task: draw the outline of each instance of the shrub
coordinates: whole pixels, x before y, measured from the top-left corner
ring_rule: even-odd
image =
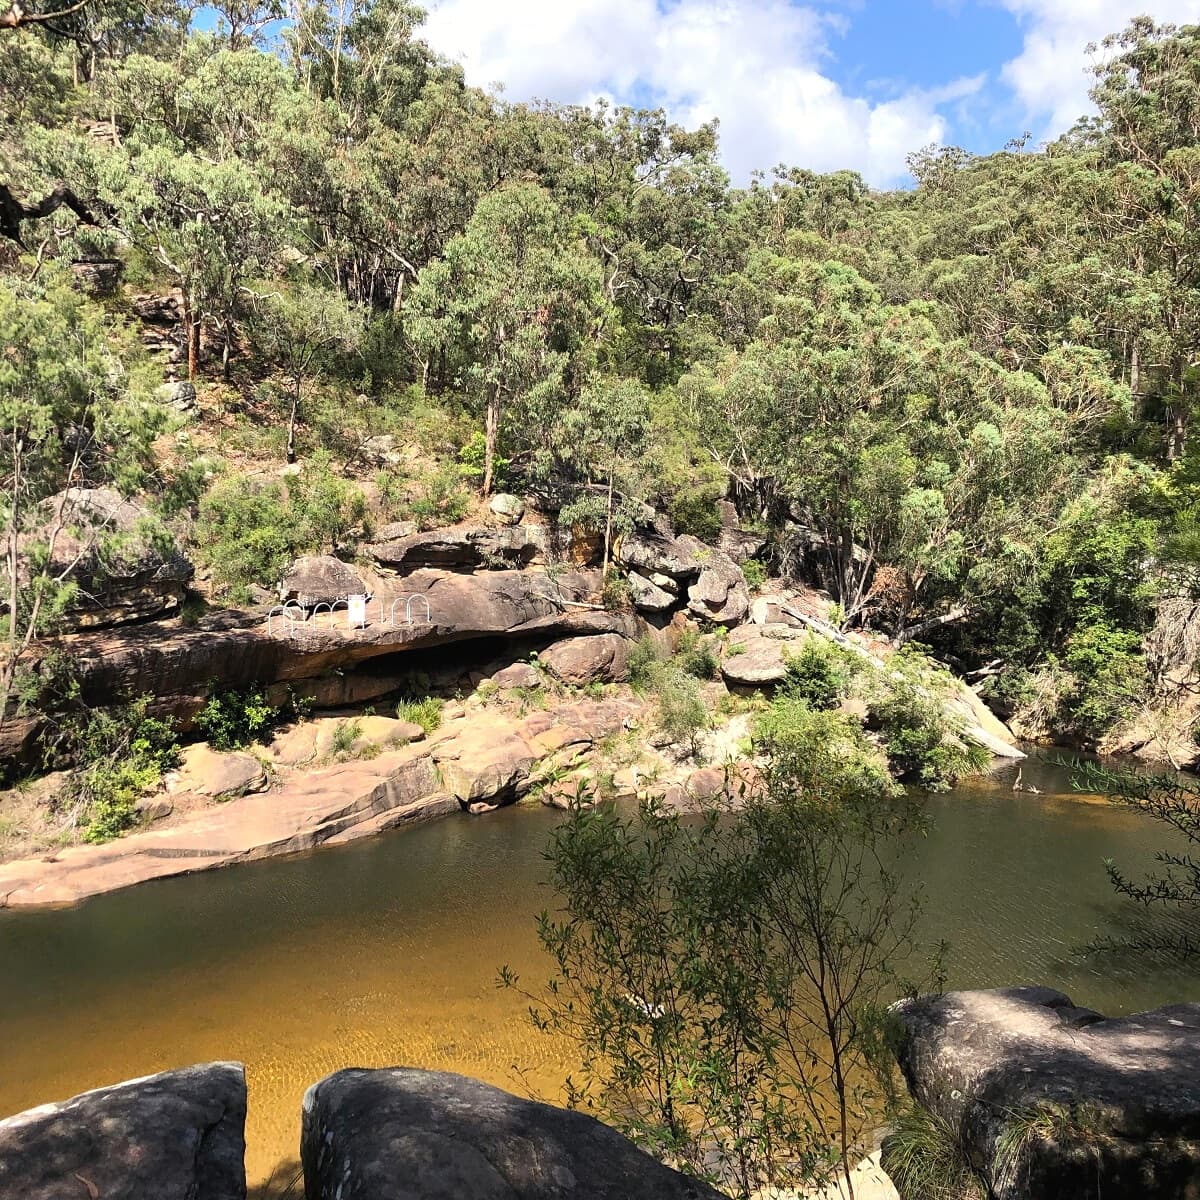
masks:
[[[690,487],[679,493],[672,502],[670,512],[674,526],[679,533],[686,533],[705,541],[713,541],[721,534],[722,524],[716,503],[722,493],[719,485],[709,485],[704,487]]]
[[[219,750],[239,749],[257,741],[283,719],[283,711],[269,703],[261,690],[251,689],[244,691],[231,690],[215,693],[196,716],[195,723],[212,747]]]
[[[201,502],[195,542],[200,556],[207,562],[220,589],[235,598],[246,599],[250,583],[271,584],[278,580],[292,559],[303,553],[332,549],[366,519],[366,503],[361,490],[333,473],[328,454],[317,454],[285,490],[277,483],[250,485],[243,479],[231,474],[217,481]]]
[[[335,756],[351,755],[355,743],[362,734],[362,721],[358,719],[340,721],[334,728],[331,741],[331,752]]]
[[[631,685],[636,689],[643,690],[652,686],[654,670],[663,660],[656,640],[649,636],[643,636],[630,651],[628,668]]]
[[[418,488],[420,493],[409,507],[409,512],[423,530],[439,525],[454,523],[463,519],[471,507],[472,497],[463,485],[461,471],[454,463],[444,464],[420,482]]]
[[[164,772],[178,763],[179,750],[172,722],[148,716],[151,697],[143,697],[122,708],[96,709],[64,729],[57,745],[58,752],[73,759],[76,768],[56,798],[56,805],[70,808],[85,821],[83,840],[94,843],[113,839],[136,823],[136,802],[159,783]]]
[[[623,611],[629,609],[631,601],[630,585],[625,577],[619,575],[611,571],[604,581],[602,596],[602,604],[608,611]]]
[[[247,584],[279,579],[296,552],[295,531],[283,497],[282,489],[276,484],[255,487],[234,476],[226,476],[216,482],[200,504],[196,543],[200,556],[208,563],[219,588],[239,599],[247,598]]]
[[[698,634],[693,630],[687,629],[682,634],[673,660],[683,672],[701,680],[710,680],[715,676],[719,663],[708,639]]]
[[[1141,653],[1141,638],[1135,633],[1100,623],[1077,631],[1070,639],[1064,662],[1073,678],[1062,699],[1061,721],[1085,739],[1097,740],[1130,712],[1146,689],[1147,673]]]
[[[702,697],[698,679],[673,664],[662,664],[655,673],[654,682],[659,708],[658,727],[677,745],[687,745],[693,754],[697,748],[697,737],[709,724],[709,713]]]
[[[781,693],[806,701],[813,709],[826,710],[835,708],[846,694],[850,683],[860,668],[859,660],[850,652],[841,649],[826,639],[810,636],[805,641],[798,654],[788,657],[786,674],[780,688]]]
[[[815,709],[800,697],[781,693],[754,723],[753,729],[756,748],[769,755],[772,771],[803,782],[809,790],[850,791],[883,799],[896,794],[897,786],[890,776],[886,759],[868,740],[860,724],[854,719],[843,714]]]
[[[763,563],[755,559],[751,559],[742,564],[741,569],[748,587],[753,591],[760,590],[767,580],[767,571]]]
[[[435,697],[428,696],[421,698],[411,698],[402,700],[397,706],[396,714],[399,719],[420,726],[428,735],[440,726],[442,718],[442,701]]]
[[[901,779],[909,779],[933,790],[942,790],[963,776],[984,769],[989,758],[986,750],[962,740],[960,728],[952,721],[939,697],[947,687],[947,677],[919,652],[906,649],[892,656],[885,671],[881,672],[872,683],[869,714],[881,730],[893,769]]]

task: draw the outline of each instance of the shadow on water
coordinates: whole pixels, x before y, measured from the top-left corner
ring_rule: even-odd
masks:
[[[251,1183],[247,1190],[247,1200],[302,1200],[304,1192],[302,1167],[297,1159],[284,1159],[276,1165],[265,1180],[257,1183]]]

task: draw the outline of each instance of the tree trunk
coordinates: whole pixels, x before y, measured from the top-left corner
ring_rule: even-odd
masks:
[[[297,383],[293,395],[288,430],[286,457],[288,465],[296,463],[295,436],[300,398],[300,388]]]
[[[612,539],[614,488],[613,471],[610,466],[608,482],[606,522],[604,541],[602,571],[602,580],[607,580],[609,570]]]
[[[185,291],[183,318],[183,324],[187,361],[187,374],[189,380],[194,380],[197,374],[199,353],[198,322],[190,297]]]
[[[486,497],[491,493],[500,411],[500,387],[498,383],[493,385],[489,392],[487,403],[485,423],[485,456],[482,494]]]

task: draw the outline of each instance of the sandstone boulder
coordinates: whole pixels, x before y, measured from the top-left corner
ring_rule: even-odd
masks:
[[[615,556],[618,562],[628,570],[635,570],[649,577],[660,574],[679,580],[694,578],[700,573],[701,566],[696,554],[696,547],[700,545],[693,539],[675,539],[653,530],[640,530],[622,537],[617,544]]]
[[[171,784],[171,790],[177,793],[184,792],[215,798],[230,798],[264,790],[268,782],[266,771],[261,762],[250,753],[216,751],[203,742],[185,748],[182,753],[182,763]]]
[[[196,408],[197,400],[197,392],[194,384],[187,380],[164,383],[156,391],[156,396],[163,403],[169,407],[181,413],[190,413]]]
[[[564,683],[580,686],[593,682],[615,682],[627,679],[631,643],[618,633],[604,633],[595,635],[564,639],[555,643],[540,654],[539,662],[553,677]]]
[[[490,682],[501,689],[524,688],[533,688],[538,686],[542,681],[537,669],[528,663],[518,662],[503,668],[490,676]]]
[[[42,505],[42,526],[21,541],[45,543],[58,523],[60,511],[65,525],[55,540],[50,567],[53,574],[64,574],[79,585],[76,599],[65,618],[75,629],[102,626],[167,614],[179,608],[195,570],[190,562],[173,544],[163,548],[164,529],[148,532],[155,525],[149,512],[110,488],[72,488],[48,498]],[[7,566],[0,563],[0,594],[8,595]]]
[[[366,594],[367,588],[357,573],[347,564],[332,555],[311,555],[297,558],[287,570],[279,586],[279,598],[282,603],[294,602],[307,610],[319,604],[332,604],[345,601],[349,596]]]
[[[749,591],[739,566],[721,550],[711,550],[705,558],[698,579],[688,589],[688,610],[697,617],[721,625],[734,625],[744,620],[749,610]]]
[[[244,1161],[247,1096],[243,1067],[236,1063],[212,1063],[168,1072],[88,1092],[61,1103],[48,1104],[0,1122],[0,1196],[14,1200],[88,1200],[235,1200],[244,1200],[246,1193]]]
[[[1117,1019],[1076,1007],[1068,996],[1048,988],[1024,987],[1004,990],[956,992],[898,1002],[892,1007],[901,1027],[898,1060],[914,1099],[957,1131],[966,1152],[997,1200],[1156,1200],[1200,1194],[1200,1004],[1178,1004]]]
[[[723,678],[729,683],[740,686],[754,687],[775,684],[784,679],[787,673],[787,665],[784,655],[785,642],[776,638],[757,636],[734,643],[721,663],[720,667]]]
[[[509,526],[516,525],[522,520],[525,514],[525,503],[517,496],[506,493],[499,493],[493,496],[489,504],[489,510],[500,524]]]
[[[481,719],[470,723],[455,738],[445,740],[434,747],[433,755],[445,787],[465,808],[482,803],[492,807],[512,801],[528,790],[530,777],[538,755],[526,740],[506,722]]]
[[[630,570],[628,577],[631,599],[635,608],[643,612],[657,613],[669,611],[677,603],[677,595],[637,572]],[[659,575],[659,579],[670,578]]]
[[[520,1098],[460,1075],[403,1068],[379,1070],[344,1069],[310,1087],[303,1101],[301,1148],[307,1200],[562,1200],[569,1196],[598,1200],[722,1200],[712,1188],[660,1164],[615,1131],[584,1114]]]

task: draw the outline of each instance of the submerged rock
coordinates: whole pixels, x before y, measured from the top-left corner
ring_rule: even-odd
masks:
[[[244,1200],[246,1193],[244,1162],[247,1096],[244,1069],[239,1063],[219,1062],[170,1071],[81,1094],[65,1102],[45,1105],[0,1122],[0,1196],[13,1200],[65,1200],[71,1198],[107,1200]]]
[[[307,1200],[559,1200],[571,1196],[597,1200],[724,1200],[715,1189],[660,1164],[612,1129],[581,1113],[526,1100],[461,1075],[405,1068],[375,1070],[350,1069],[337,1072],[311,1087],[303,1099],[301,1146]]]
[[[989,1186],[993,1200],[1159,1200],[1200,1195],[1200,1004],[1178,1004],[1121,1018],[1109,1018],[1076,1006],[1067,995],[1047,988],[1025,987],[1002,990],[954,992],[898,1002],[893,1008],[902,1031],[897,1057],[915,1100],[957,1132],[967,1156]]]

